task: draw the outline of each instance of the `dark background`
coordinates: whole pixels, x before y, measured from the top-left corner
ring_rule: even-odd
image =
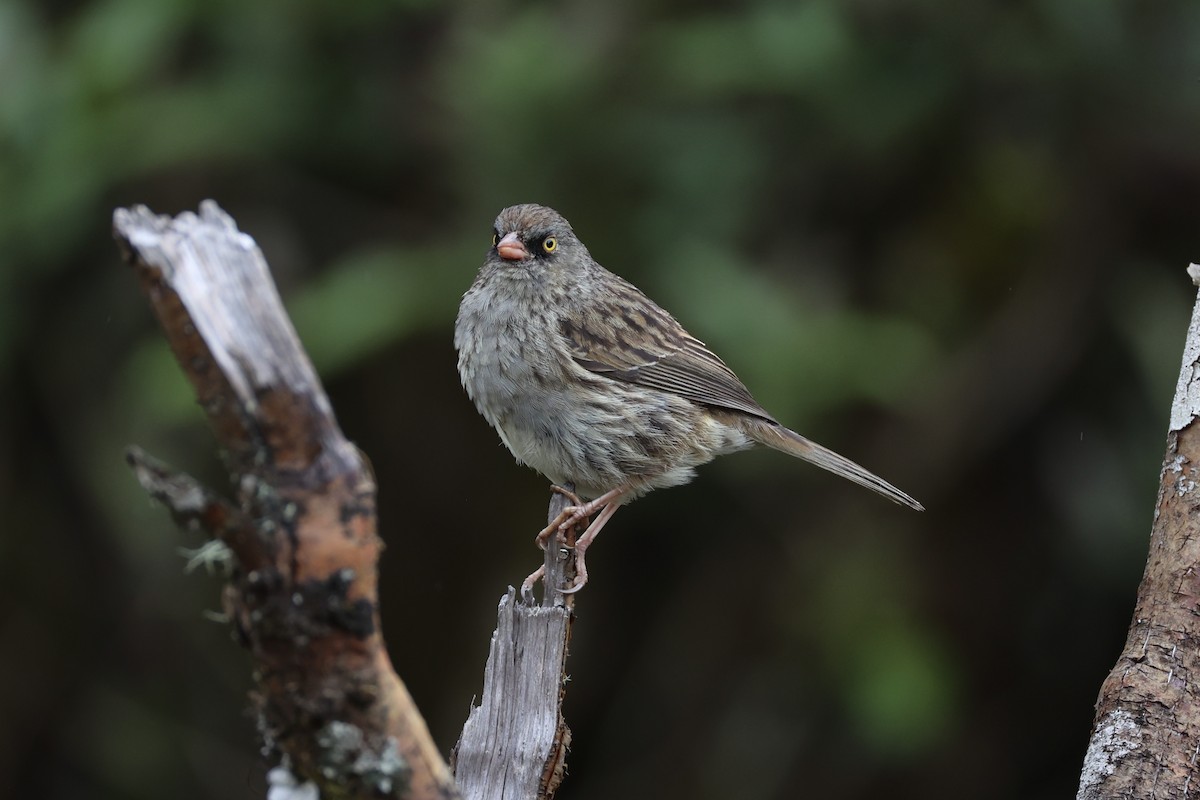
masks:
[[[539,562],[531,542],[549,499],[544,479],[515,464],[460,390],[451,342],[456,305],[489,247],[492,217],[506,204],[535,201],[561,209],[600,262],[639,285],[725,358],[777,418],[890,478],[929,507],[920,516],[772,451],[731,456],[705,468],[693,485],[651,495],[619,513],[589,556],[593,581],[579,598],[566,713],[575,736],[563,798],[1057,798],[1074,796],[1098,687],[1121,647],[1145,553],[1170,402],[1194,291],[1183,269],[1200,255],[1200,3],[1096,0],[517,3],[6,0],[0,10],[0,796],[49,798],[262,798],[246,657],[203,611],[219,608],[219,579],[185,569],[177,548],[197,546],[137,489],[121,457],[130,442],[223,486],[210,434],[110,238],[112,208],[137,203],[174,214],[214,197],[263,248],[348,435],[369,453],[378,474],[385,552],[382,608],[392,655],[444,751],[450,748],[477,692],[497,598]]]

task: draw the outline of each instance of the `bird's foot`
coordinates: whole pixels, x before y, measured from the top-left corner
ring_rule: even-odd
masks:
[[[589,580],[584,555],[588,547],[616,510],[622,497],[630,488],[626,485],[609,491],[591,501],[583,503],[572,492],[553,485],[553,490],[567,496],[574,504],[567,507],[535,537],[535,542],[545,551],[549,537],[559,534],[565,535],[568,530],[598,511],[599,515],[587,527],[574,543],[576,577],[568,587],[558,590],[563,594],[572,594],[580,590]],[[523,592],[539,579],[545,577],[544,565],[529,576],[522,585]]]
[[[580,522],[588,519],[594,511],[595,501],[568,506],[535,537],[535,542],[543,551],[548,547],[547,542],[553,537],[558,537],[563,547],[575,550],[575,565],[576,577],[568,587],[558,590],[564,594],[571,594],[581,589],[588,579],[583,557],[587,544],[583,542],[583,535],[573,545],[567,543],[566,532]],[[531,597],[532,586],[546,576],[544,564],[526,578],[521,587],[523,597]],[[572,494],[563,490],[564,495]]]
[[[547,546],[547,541],[556,531],[565,534],[568,529],[591,516],[594,511],[594,507],[598,507],[595,500],[587,504],[574,492],[556,484],[551,484],[551,490],[567,498],[572,503],[562,510],[559,515],[535,536],[535,542],[540,549],[545,550]]]

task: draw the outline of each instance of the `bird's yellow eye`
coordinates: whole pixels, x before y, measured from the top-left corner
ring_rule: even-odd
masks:
[[[553,253],[557,248],[557,240],[553,237],[548,237],[542,241],[542,247],[546,253]]]
[[[498,244],[499,238],[498,234],[497,233],[493,233],[492,242],[492,246],[494,247]]]

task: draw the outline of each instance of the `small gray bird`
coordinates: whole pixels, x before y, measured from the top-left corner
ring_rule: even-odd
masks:
[[[530,466],[560,486],[571,482],[588,502],[577,502],[536,536],[541,547],[550,536],[599,512],[575,545],[577,578],[566,591],[576,591],[588,581],[584,552],[619,506],[654,489],[688,483],[698,467],[719,455],[762,444],[810,462],[919,511],[924,507],[912,497],[855,463],[781,425],[757,403],[737,376],[709,349],[633,285],[599,265],[560,214],[546,207],[527,203],[503,209],[495,220],[492,245],[476,278],[462,299],[454,331],[459,373],[468,396],[519,462]],[[527,587],[541,575],[540,569],[526,580]]]

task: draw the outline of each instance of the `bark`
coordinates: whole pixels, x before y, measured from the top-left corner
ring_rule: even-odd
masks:
[[[1092,735],[1083,764],[1078,800],[1099,800],[1103,798],[1187,798],[1200,789],[1197,761],[1200,750],[1200,546],[1200,422],[1200,300],[1198,296],[1185,344],[1183,362],[1172,410],[1147,562],[1125,648],[1100,690]],[[1188,268],[1195,282],[1200,275],[1200,266]]]
[[[253,696],[266,749],[284,756],[292,773],[317,784],[324,796],[351,798],[407,797],[421,800],[459,797],[449,772],[405,686],[393,670],[380,631],[377,595],[377,562],[382,544],[376,533],[375,484],[365,457],[342,435],[325,394],[283,308],[260,250],[215,203],[205,202],[199,215],[186,213],[174,219],[154,215],[144,207],[116,210],[113,230],[126,259],[132,265],[179,364],[188,377],[214,431],[232,480],[236,500],[228,501],[135,449],[128,456],[140,483],[166,506],[181,525],[201,529],[233,550],[236,566],[225,593],[226,609],[253,661],[256,686]]]

